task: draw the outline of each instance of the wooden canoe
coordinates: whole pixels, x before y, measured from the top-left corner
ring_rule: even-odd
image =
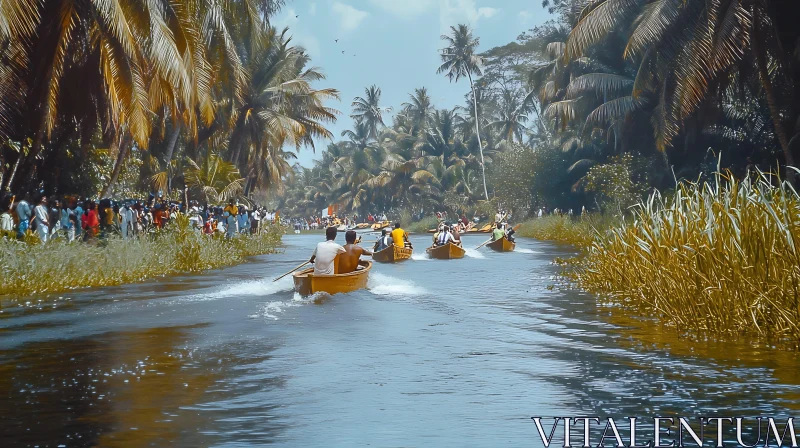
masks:
[[[514,251],[515,247],[515,243],[511,242],[505,237],[487,244],[487,247],[495,251],[500,252],[510,252]]]
[[[379,222],[374,224],[371,226],[372,230],[380,230],[389,226],[391,224],[387,221],[382,221],[384,222]]]
[[[445,244],[447,245],[436,247],[431,247],[426,250],[430,257],[430,258],[447,260],[452,259],[458,259],[463,258],[466,252],[463,248],[451,243]]]
[[[403,261],[411,258],[413,250],[412,248],[403,248],[393,245],[382,250],[374,253],[372,257],[373,261],[385,263],[393,263]]]
[[[368,280],[369,272],[372,266],[372,262],[368,261],[360,261],[359,264],[361,268],[354,272],[343,274],[316,276],[313,273],[313,268],[306,269],[293,274],[295,287],[295,291],[304,296],[308,296],[320,292],[324,292],[333,295],[333,294],[346,293],[366,288]]]

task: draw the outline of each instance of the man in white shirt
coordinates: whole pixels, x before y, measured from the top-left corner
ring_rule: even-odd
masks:
[[[334,261],[337,255],[345,253],[345,249],[334,241],[336,237],[337,233],[336,227],[330,227],[326,229],[326,241],[318,243],[310,260],[314,265],[314,275],[335,275],[335,265]]]
[[[444,226],[443,230],[439,233],[436,242],[436,246],[443,246],[451,242],[455,243],[454,237],[450,231],[449,226]]]
[[[39,203],[34,210],[34,217],[36,225],[36,231],[42,243],[46,243],[49,230],[48,214],[49,214],[47,207],[47,200],[46,196],[42,196]]]

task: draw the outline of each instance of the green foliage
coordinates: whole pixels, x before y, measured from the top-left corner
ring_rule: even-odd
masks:
[[[270,226],[264,231],[255,235],[241,235],[231,240],[216,235],[212,237],[190,229],[187,216],[178,215],[169,227],[152,236],[126,240],[115,237],[91,243],[74,242],[69,244],[63,239],[57,239],[42,245],[37,241],[21,242],[14,239],[0,239],[0,271],[5,279],[0,284],[0,296],[22,297],[26,295],[56,292],[89,287],[108,286],[142,281],[149,278],[189,272],[198,272],[241,263],[246,257],[273,252],[279,244],[284,228],[279,226]]]
[[[636,180],[637,178],[634,165],[634,156],[630,154],[624,154],[612,158],[609,163],[591,167],[582,181],[585,190],[591,194],[602,211],[613,211],[620,214],[629,207],[639,202],[647,188],[647,184]]]

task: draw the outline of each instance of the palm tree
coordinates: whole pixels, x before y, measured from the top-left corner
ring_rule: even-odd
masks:
[[[469,79],[475,110],[475,128],[479,146],[485,198],[489,200],[486,184],[484,152],[480,136],[477,100],[472,74],[481,75],[482,58],[475,53],[479,43],[479,38],[473,37],[472,30],[466,24],[459,24],[458,27],[451,26],[451,35],[442,35],[441,39],[445,41],[448,46],[441,50],[442,65],[438,68],[437,73],[446,75],[451,82],[456,81],[465,76]]]
[[[333,135],[324,124],[335,121],[338,111],[325,107],[323,101],[329,98],[339,99],[336,89],[313,89],[310,83],[326,78],[315,68],[305,69],[308,59],[302,48],[290,46],[291,41],[285,30],[278,35],[273,28],[270,45],[252,59],[250,65],[251,78],[243,90],[243,99],[231,116],[218,119],[233,122],[229,135],[227,159],[236,165],[247,179],[246,194],[256,187],[264,188],[278,184],[291,167],[285,159],[290,154],[282,150],[284,144],[293,145],[297,151],[304,145],[314,148],[314,138],[332,139]],[[227,128],[220,131],[226,134]]]
[[[235,165],[226,161],[218,154],[212,152],[203,157],[200,162],[187,158],[188,167],[184,172],[185,181],[188,187],[194,190],[195,194],[202,195],[209,204],[220,204],[242,193],[244,186],[245,179],[241,177]]]
[[[369,138],[378,139],[378,126],[386,126],[381,115],[385,112],[391,112],[392,108],[380,108],[381,89],[374,85],[365,89],[365,97],[356,97],[351,104],[353,111],[351,117],[358,122],[364,122],[368,127],[369,131]]]
[[[409,102],[403,103],[403,112],[409,119],[412,125],[410,132],[413,135],[420,131],[424,131],[427,127],[428,123],[430,119],[430,115],[434,109],[431,97],[429,96],[426,87],[415,89],[413,94],[409,95]]]
[[[566,43],[564,56],[567,61],[583,56],[588,49],[612,32],[625,31],[633,21],[623,56],[641,58],[632,97],[651,96],[656,100],[655,131],[658,147],[663,150],[679,133],[684,122],[694,114],[703,102],[713,100],[719,103],[719,93],[726,90],[714,88],[736,82],[744,77],[755,77],[760,83],[768,104],[776,136],[787,165],[795,165],[790,145],[791,136],[787,133],[786,124],[796,122],[799,113],[787,102],[781,102],[781,98],[794,98],[791,93],[800,79],[793,67],[792,49],[796,48],[800,32],[782,18],[798,14],[797,5],[792,2],[727,0],[708,1],[702,0],[671,1],[663,0],[602,0],[589,3],[581,14]],[[794,179],[793,170],[787,170],[787,178]]]

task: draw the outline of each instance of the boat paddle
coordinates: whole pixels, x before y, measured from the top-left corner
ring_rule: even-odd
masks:
[[[275,282],[288,275],[296,271],[310,263],[310,261],[307,261],[302,264],[298,266],[290,271],[274,279],[273,282]]]

